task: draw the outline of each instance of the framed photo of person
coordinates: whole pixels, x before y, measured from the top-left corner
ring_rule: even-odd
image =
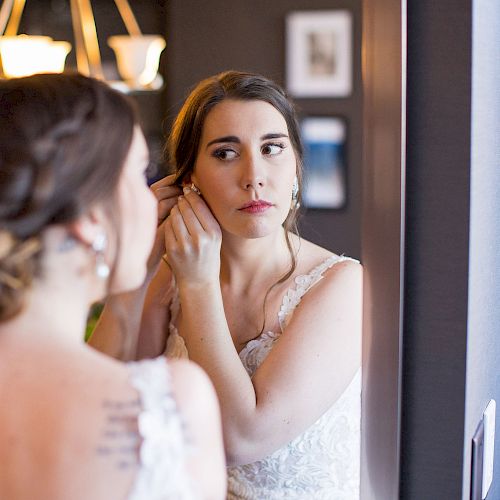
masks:
[[[347,10],[329,10],[325,11],[295,11],[289,13],[286,19],[286,83],[288,92],[295,97],[345,97],[351,94],[352,90],[352,14]]]
[[[303,119],[301,123],[301,134],[304,146],[304,178],[302,196],[302,201],[305,207],[317,209],[339,209],[345,206],[347,199],[346,172],[346,123],[342,118],[332,117],[309,117]]]

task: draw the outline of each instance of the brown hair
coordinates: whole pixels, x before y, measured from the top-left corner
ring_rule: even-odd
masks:
[[[296,112],[293,104],[283,89],[273,81],[260,75],[231,70],[210,77],[200,82],[190,93],[175,120],[167,144],[167,151],[169,162],[176,175],[176,181],[179,185],[192,173],[198,152],[203,126],[208,113],[218,104],[227,99],[249,101],[254,100],[263,101],[269,103],[282,115],[286,122],[291,143],[297,160],[296,171],[299,187],[299,197],[301,190],[303,159],[303,152]],[[291,276],[296,268],[296,256],[292,247],[289,235],[290,231],[298,233],[297,227],[298,209],[300,204],[298,199],[291,209],[284,223],[286,242],[290,253],[291,261],[290,269],[268,290],[264,299],[264,323],[262,329],[265,325],[265,305],[267,297],[273,287],[283,282]]]
[[[0,322],[18,313],[22,306],[24,293],[40,270],[40,235],[50,225],[70,223],[85,213],[95,202],[105,202],[109,212],[113,210],[114,195],[120,174],[132,141],[134,127],[137,122],[136,114],[129,100],[102,82],[76,74],[42,74],[28,77],[0,81]]]

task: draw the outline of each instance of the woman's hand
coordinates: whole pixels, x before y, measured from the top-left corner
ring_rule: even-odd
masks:
[[[184,196],[180,196],[177,204],[171,209],[169,217],[165,220],[165,244],[167,259],[175,275],[178,285],[188,284],[197,286],[216,282],[218,283],[220,270],[221,229],[204,200],[189,188],[184,188]]]
[[[151,189],[158,201],[158,226],[160,226],[168,216],[173,206],[177,204],[178,197],[182,194],[182,189],[173,183],[175,179],[175,175],[173,174],[167,176],[151,185]]]
[[[151,189],[158,201],[158,226],[155,241],[148,262],[148,268],[153,274],[161,258],[165,251],[164,224],[166,219],[170,213],[173,206],[177,204],[178,198],[182,193],[181,188],[173,183],[176,175],[169,175],[151,185]]]

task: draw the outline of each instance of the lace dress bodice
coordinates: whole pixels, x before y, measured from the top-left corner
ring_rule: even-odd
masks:
[[[141,404],[141,410],[138,416],[138,430],[142,441],[139,452],[139,470],[132,489],[127,500],[191,500],[195,498],[192,491],[186,468],[186,458],[190,450],[190,446],[186,438],[180,415],[170,387],[171,382],[167,361],[164,357],[154,359],[128,363],[131,385],[137,390]]]
[[[257,500],[359,500],[361,389],[361,370],[359,369],[340,397],[316,422],[289,443],[263,459],[249,464],[228,468],[228,500],[240,499]],[[278,316],[281,332],[268,331],[247,343],[239,354],[241,360],[248,374],[252,376],[268,354],[284,330],[305,293],[321,280],[325,271],[337,263],[351,259],[347,257],[332,255],[309,273],[295,278],[295,287],[291,287],[284,296]],[[171,304],[171,319],[166,351],[167,356],[188,357],[186,347],[174,324],[179,308],[178,297],[176,293]]]

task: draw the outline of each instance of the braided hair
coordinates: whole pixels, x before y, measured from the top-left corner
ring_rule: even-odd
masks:
[[[129,100],[102,82],[76,74],[41,74],[28,77],[0,81],[0,321],[4,321],[14,316],[21,310],[25,293],[36,276],[40,274],[40,260],[43,250],[41,235],[46,228],[52,225],[70,223],[86,213],[93,204],[101,202],[112,212],[115,191],[121,171],[132,141],[134,127],[137,122],[136,114]]]

